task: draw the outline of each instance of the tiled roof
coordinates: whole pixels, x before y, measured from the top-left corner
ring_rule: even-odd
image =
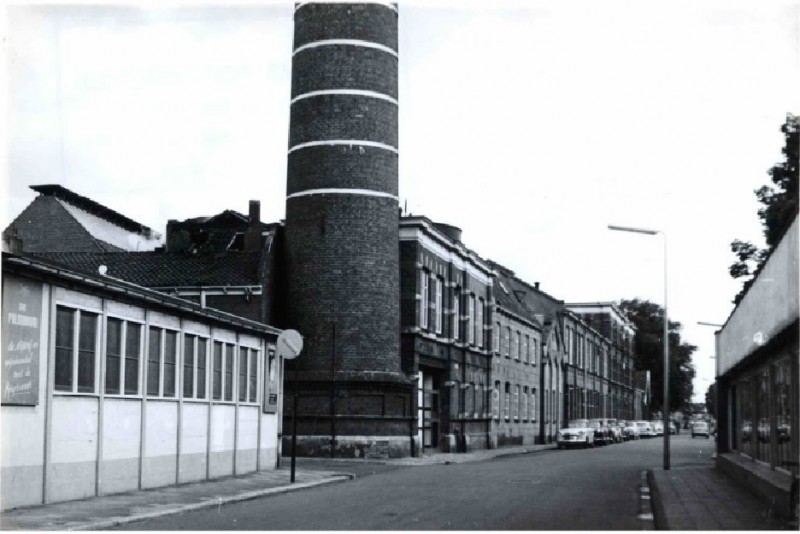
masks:
[[[56,199],[82,227],[83,226],[96,240],[122,250],[133,251],[152,251],[161,244],[159,240],[152,237],[131,231],[81,208],[61,199]],[[110,251],[112,247],[104,247]]]
[[[34,254],[35,258],[59,264],[84,273],[97,274],[100,266],[105,265],[109,276],[149,288],[215,286],[229,286],[260,285],[262,281],[259,272],[262,251],[251,252],[231,252],[221,255],[189,255],[158,252],[52,253]]]
[[[54,184],[49,184],[45,185],[36,185],[30,186],[31,189],[43,195],[55,197],[109,222],[130,232],[138,233],[144,235],[157,235],[152,229],[133,220],[111,209],[88,198],[78,194],[60,185]]]
[[[535,315],[542,312],[530,307],[528,301],[527,296],[532,290],[511,274],[509,276],[510,271],[496,269],[497,275],[495,279],[494,290],[495,299],[498,305],[512,313],[525,319],[534,324],[541,326],[541,322],[537,319]]]

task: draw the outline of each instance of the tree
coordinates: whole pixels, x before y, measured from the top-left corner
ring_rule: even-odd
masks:
[[[800,147],[800,117],[788,113],[781,130],[785,138],[785,144],[782,150],[785,160],[776,164],[768,171],[773,185],[767,184],[754,191],[761,206],[758,212],[767,246],[765,249],[760,249],[751,243],[736,239],[731,244],[731,249],[738,259],[729,268],[729,273],[734,279],[750,276],[734,299],[735,305],[739,302],[752,281],[752,277],[766,259],[798,212],[798,151]]]
[[[717,416],[717,388],[716,383],[712,383],[708,388],[705,395],[705,404],[707,411],[711,415],[716,418]]]
[[[650,370],[652,399],[651,409],[660,411],[663,406],[663,328],[664,308],[646,300],[634,299],[632,300],[622,300],[619,305],[636,327],[634,365],[636,370]],[[690,405],[693,393],[693,381],[696,372],[690,358],[698,347],[682,342],[680,337],[681,323],[669,320],[669,376],[670,412],[682,410]]]

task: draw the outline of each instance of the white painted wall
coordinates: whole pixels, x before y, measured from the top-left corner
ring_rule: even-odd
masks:
[[[141,401],[137,399],[119,399],[105,398],[104,403],[103,434],[103,460],[113,460],[138,458],[140,450],[141,416]]]
[[[49,391],[48,360],[52,347],[50,315],[53,303],[103,314],[103,300],[97,297],[44,284],[40,346],[39,406],[31,407],[3,406],[0,424],[0,468],[2,472],[2,509],[74,499],[138,488],[140,471],[144,488],[175,483],[178,449],[179,401],[147,398],[143,423],[142,397],[104,397],[101,407],[100,394],[68,394]],[[233,403],[210,405],[208,401],[187,400],[182,403],[180,429],[181,481],[206,478],[206,454],[218,452],[217,473],[211,470],[211,477],[232,474],[236,407]],[[240,405],[236,448],[244,454],[237,462],[237,473],[255,470],[260,420],[261,469],[275,469],[279,414],[261,414],[263,400],[259,398],[259,405]],[[236,331],[183,320],[184,332],[259,348],[261,380],[268,380],[264,375],[264,341],[251,335],[237,336]],[[106,314],[145,323],[144,308],[106,300]],[[176,329],[181,327],[180,318],[163,313],[148,312],[149,324]],[[103,353],[98,346],[96,372],[98,387],[102,387]],[[282,378],[276,368],[276,392]],[[143,434],[144,438],[144,459],[140,457]],[[45,460],[45,441],[51,454]],[[211,435],[209,439],[209,409],[211,413]],[[267,389],[263,381],[259,396]],[[98,453],[103,456],[98,464]]]
[[[717,376],[722,375],[737,363],[780,332],[798,318],[798,221],[796,217],[792,225],[772,254],[745,296],[734,311],[718,335]]]

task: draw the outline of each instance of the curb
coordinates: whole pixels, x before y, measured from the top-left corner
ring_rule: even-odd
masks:
[[[655,477],[652,469],[647,471],[647,480],[650,490],[652,511],[654,516],[654,524],[656,530],[669,530],[661,494],[657,484],[655,481]]]
[[[291,485],[255,490],[231,496],[206,499],[197,503],[193,503],[170,509],[162,510],[123,517],[119,517],[73,527],[65,529],[71,531],[96,530],[105,530],[125,524],[206,508],[250,500],[264,496],[291,492],[302,489],[355,479],[355,474],[345,473],[336,473],[325,479],[311,482],[297,483]]]

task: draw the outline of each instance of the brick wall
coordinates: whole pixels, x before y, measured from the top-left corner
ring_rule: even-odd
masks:
[[[23,251],[35,253],[42,252],[88,252],[121,251],[121,249],[97,240],[65,210],[59,201],[52,197],[40,195],[9,225],[4,234],[16,232],[17,237],[22,240]]]
[[[304,435],[408,436],[412,386],[401,370],[400,343],[400,293],[397,198],[398,184],[397,154],[393,151],[359,144],[359,140],[398,147],[398,108],[394,102],[358,94],[316,94],[291,103],[289,148],[308,142],[352,139],[352,144],[294,148],[288,157],[287,194],[307,193],[287,199],[285,235],[287,294],[287,327],[297,329],[304,337],[304,353],[290,366],[299,372],[296,382],[290,372],[288,389],[300,391],[304,402],[298,409]],[[397,57],[387,51],[365,46],[318,44],[331,39],[361,40],[397,49],[397,12],[384,4],[302,4],[295,10],[295,31],[291,97],[315,91],[353,89],[379,92],[393,98],[397,96]],[[304,417],[304,409],[313,412],[328,408],[345,418],[335,425]],[[324,441],[308,440],[310,454]],[[370,415],[370,420],[347,419],[348,415]],[[355,454],[354,449],[340,449],[338,455]],[[325,193],[322,189],[364,190]],[[319,46],[296,50],[309,42]],[[336,376],[336,394],[332,382],[333,372]]]

